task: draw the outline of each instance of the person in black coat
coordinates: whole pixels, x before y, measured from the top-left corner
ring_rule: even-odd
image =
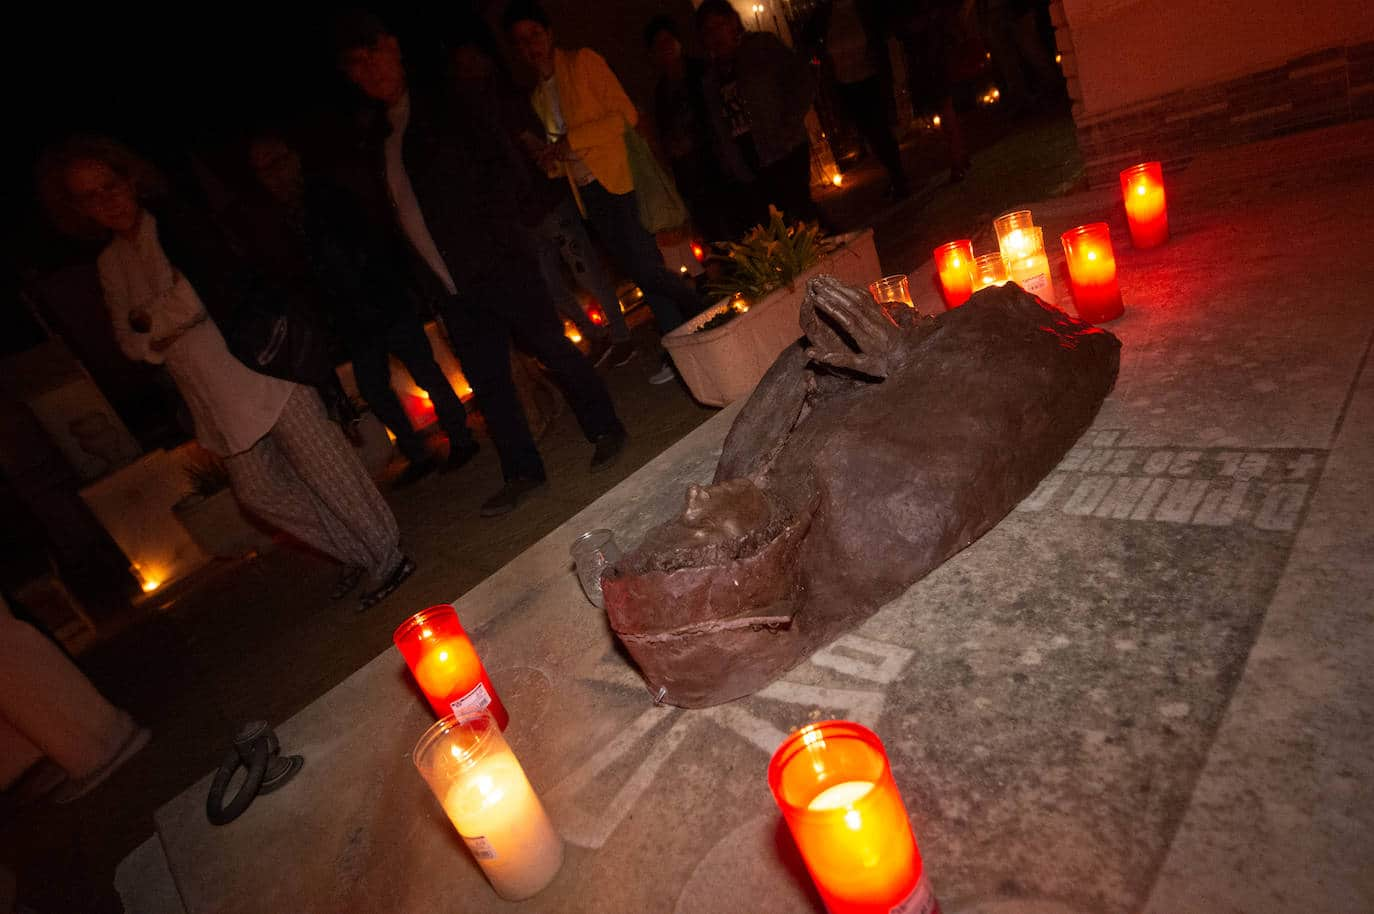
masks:
[[[409,464],[395,482],[400,486],[412,484],[440,467],[438,458],[430,453],[423,436],[414,428],[391,385],[389,356],[394,354],[433,403],[439,423],[450,441],[444,472],[466,465],[479,449],[468,428],[463,404],[437,363],[425,331],[403,241],[387,225],[373,225],[356,202],[336,184],[319,175],[305,176],[299,152],[280,136],[265,132],[252,138],[247,155],[262,192],[249,194],[241,209],[242,243],[277,280],[300,287],[302,295],[316,301],[347,349],[360,393],[392,434]]]
[[[500,457],[505,485],[481,507],[483,517],[507,513],[546,482],[546,473],[510,374],[510,346],[512,342],[540,360],[568,401],[587,439],[595,444],[590,466],[593,472],[611,465],[623,448],[627,436],[603,383],[581,353],[564,336],[529,242],[529,226],[521,221],[533,213],[531,174],[503,128],[486,113],[453,94],[409,83],[397,38],[373,15],[353,12],[336,21],[335,45],[341,70],[371,103],[361,113],[362,142],[372,167],[366,202],[377,219],[394,221],[414,251],[419,275],[439,292],[440,312]]]

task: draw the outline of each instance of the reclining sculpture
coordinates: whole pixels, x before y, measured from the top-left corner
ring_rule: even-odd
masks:
[[[606,571],[602,583],[609,623],[636,661],[652,693],[663,702],[687,708],[711,706],[754,692],[862,620],[987,531],[1028,495],[1085,431],[1116,380],[1120,345],[1116,337],[1040,301],[1013,284],[982,290],[961,307],[931,319],[899,305],[893,312],[879,307],[867,293],[824,275],[811,280],[801,314],[802,341],[784,351],[746,402],[727,436],[712,485],[689,487],[683,513],[649,532],[639,546]]]

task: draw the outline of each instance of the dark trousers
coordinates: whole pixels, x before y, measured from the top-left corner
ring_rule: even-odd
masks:
[[[895,188],[905,188],[906,180],[899,146],[888,122],[886,103],[879,78],[875,76],[855,83],[837,83],[838,94],[844,107],[869,146],[888,173],[891,182]]]
[[[439,424],[449,439],[452,449],[472,439],[466,424],[465,408],[436,361],[419,316],[408,316],[397,321],[386,330],[368,339],[355,341],[351,348],[355,380],[361,393],[377,416],[396,437],[398,447],[406,458],[412,461],[423,459],[427,454],[424,439],[412,426],[391,384],[389,356],[395,354],[418,386],[428,394],[435,408]]]
[[[771,204],[781,210],[787,223],[820,220],[820,213],[810,196],[810,144],[802,143],[777,161],[761,167],[755,182],[755,190],[760,211],[759,221],[765,225],[768,220],[768,205]]]
[[[598,182],[594,181],[578,188],[589,220],[603,243],[622,269],[642,290],[654,316],[660,333],[666,334],[700,311],[702,306],[696,294],[681,278],[668,271],[653,237],[640,222],[636,197],[633,191],[625,194],[612,194]]]
[[[446,300],[441,309],[449,338],[487,424],[506,479],[545,479],[545,470],[511,376],[511,343],[538,359],[563,394],[589,442],[623,429],[605,386],[590,363],[563,334],[563,325],[550,303],[533,256],[503,263],[500,274],[465,286],[459,295]]]

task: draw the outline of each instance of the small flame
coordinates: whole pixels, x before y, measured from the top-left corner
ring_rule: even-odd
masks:
[[[680,265],[680,273],[686,275],[689,271],[687,265]]]
[[[939,128],[942,122],[940,115],[935,115],[932,119],[932,124],[935,128]]]
[[[961,259],[956,255],[952,257],[950,263],[950,267],[958,269],[962,264]]]
[[[1146,185],[1143,183],[1137,185],[1136,190],[1137,195],[1146,195],[1147,191]]]
[[[154,579],[144,580],[142,584],[142,590],[146,593],[150,593],[156,590],[160,587],[162,582]]]
[[[1062,64],[1062,53],[1057,53],[1055,56],[1055,64]]]
[[[691,250],[694,257],[698,262],[704,261],[705,255],[705,250],[702,244],[695,241],[691,243]]]
[[[843,177],[840,173],[836,173],[831,177],[831,182],[834,186],[838,187],[842,186],[843,182]]]
[[[1087,259],[1095,261],[1097,258],[1097,253],[1094,249],[1087,252]]]

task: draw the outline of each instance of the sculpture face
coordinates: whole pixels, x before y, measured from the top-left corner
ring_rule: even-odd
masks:
[[[808,347],[792,346],[771,367],[731,427],[711,487],[690,487],[682,514],[653,531],[602,579],[609,622],[636,658],[652,692],[673,705],[700,707],[747,695],[853,626],[996,524],[1055,466],[1089,424],[1115,380],[1120,343],[1112,335],[1069,316],[1010,285],[980,292],[961,308],[930,320],[906,308],[884,312],[865,292],[822,276],[811,281],[800,319]]]

